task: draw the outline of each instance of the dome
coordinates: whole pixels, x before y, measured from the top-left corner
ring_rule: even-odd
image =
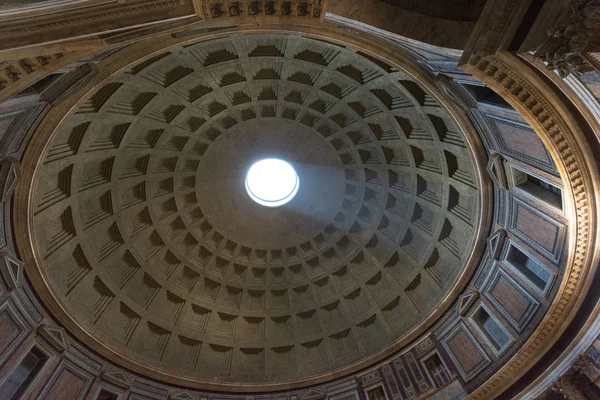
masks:
[[[567,399],[600,398],[600,291],[595,289],[600,279],[600,47],[598,2],[591,1],[351,0],[20,0],[0,5],[0,222],[0,399],[89,400],[232,400]]]
[[[103,349],[103,354],[136,370],[196,385],[215,382],[230,390],[249,389],[262,384],[282,384],[291,387],[353,371],[392,352],[431,324],[432,316],[456,299],[455,290],[474,251],[480,219],[479,171],[468,138],[428,87],[408,72],[348,46],[291,34],[251,34],[230,36],[172,48],[107,77],[77,104],[48,142],[40,142],[44,152],[37,165],[30,208],[35,252],[50,292],[79,333]],[[245,175],[256,161],[272,157],[292,164],[300,183],[290,202],[275,208],[260,206],[246,194]]]

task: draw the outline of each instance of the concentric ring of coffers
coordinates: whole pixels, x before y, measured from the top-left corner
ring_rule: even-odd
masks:
[[[474,168],[463,137],[433,98],[405,74],[374,58],[352,49],[294,35],[256,35],[234,36],[173,49],[114,77],[88,97],[49,144],[38,179],[34,215],[36,244],[55,291],[78,322],[124,356],[176,374],[200,379],[243,382],[296,380],[344,367],[393,344],[429,315],[457,277],[473,243],[474,224],[479,207]],[[328,204],[336,206],[328,220],[317,219],[297,242],[283,247],[261,247],[230,239],[202,208],[200,196],[211,196],[204,190],[212,175],[203,161],[219,143],[246,128],[280,120],[307,131],[327,150],[341,188]],[[232,213],[220,218],[243,218],[246,225],[263,223],[251,216]]]

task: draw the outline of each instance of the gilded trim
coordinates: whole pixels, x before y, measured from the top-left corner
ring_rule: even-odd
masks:
[[[477,53],[473,54],[462,68],[480,80],[502,96],[522,115],[538,134],[551,153],[563,180],[565,197],[565,207],[570,228],[568,233],[569,245],[565,275],[555,299],[543,320],[531,337],[501,369],[470,395],[469,399],[488,399],[498,397],[530,369],[551,347],[559,338],[575,316],[587,293],[596,270],[599,256],[597,246],[599,240],[597,206],[600,194],[598,172],[589,149],[586,145],[584,135],[566,107],[547,84],[537,75],[522,64],[517,57],[507,52],[502,52],[492,56]]]

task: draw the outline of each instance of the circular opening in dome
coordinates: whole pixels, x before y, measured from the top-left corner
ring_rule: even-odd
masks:
[[[299,187],[299,179],[297,174],[293,167],[288,163],[279,159],[270,158],[261,160],[253,164],[248,171],[245,181],[246,190],[251,198],[257,203],[267,207],[276,207],[281,206],[291,201],[298,191]]]

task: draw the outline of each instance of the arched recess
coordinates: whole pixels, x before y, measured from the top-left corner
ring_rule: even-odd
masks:
[[[382,43],[376,39],[366,38],[331,27],[315,27],[271,24],[268,28],[243,26],[212,32],[186,36],[170,35],[143,41],[103,61],[96,76],[77,92],[49,112],[36,131],[36,138],[27,149],[22,166],[23,176],[15,197],[15,227],[18,245],[26,266],[26,271],[41,298],[65,327],[81,340],[102,355],[121,365],[157,379],[180,385],[211,390],[225,390],[239,392],[273,391],[316,384],[341,377],[377,362],[393,354],[420,335],[446,312],[471,278],[476,268],[483,250],[492,215],[491,183],[485,171],[486,162],[484,151],[477,133],[464,110],[443,95],[432,76],[424,72],[420,66],[400,49]],[[105,344],[91,337],[84,327],[71,318],[50,290],[33,246],[30,212],[34,190],[31,186],[38,169],[37,163],[46,150],[46,146],[66,118],[92,93],[115,74],[176,47],[235,34],[254,33],[287,33],[291,32],[351,47],[374,57],[379,58],[390,65],[401,70],[425,88],[444,107],[456,126],[465,134],[477,170],[475,179],[479,188],[481,209],[475,235],[477,239],[459,277],[451,290],[425,322],[413,329],[393,345],[344,369],[339,369],[316,378],[269,384],[223,384],[218,382],[194,380],[168,374],[161,370],[152,368],[133,361],[108,348]]]
[[[501,52],[495,55],[488,55],[478,52],[471,55],[462,69],[471,74],[499,94],[523,116],[540,137],[553,157],[563,180],[566,205],[566,215],[570,223],[568,257],[563,280],[553,303],[540,325],[518,353],[484,384],[469,396],[473,399],[491,399],[499,396],[535,365],[560,337],[572,321],[588,292],[598,265],[599,253],[598,206],[600,198],[600,178],[598,168],[581,127],[557,93],[538,75],[516,56],[508,52]]]

